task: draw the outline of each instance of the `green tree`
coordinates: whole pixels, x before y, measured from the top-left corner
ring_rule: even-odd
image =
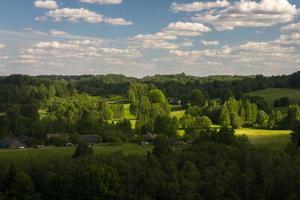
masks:
[[[286,116],[285,120],[285,124],[286,128],[292,128],[294,127],[296,122],[300,120],[300,107],[297,105],[293,105],[289,107],[287,116]]]
[[[176,119],[174,117],[173,119],[167,116],[158,116],[155,121],[154,126],[153,132],[157,134],[161,134],[170,137],[175,137],[178,129],[178,123]]]
[[[223,127],[228,127],[230,124],[231,123],[230,118],[230,114],[228,110],[225,106],[223,106],[220,112],[219,120],[219,124]]]
[[[190,99],[192,106],[200,106],[200,107],[204,106],[206,100],[206,96],[205,95],[202,91],[198,89],[193,89],[195,90],[192,90],[189,96],[190,96]]]
[[[163,135],[159,135],[155,138],[154,143],[153,153],[155,157],[159,158],[163,157],[167,155],[171,152],[171,148],[167,137]]]
[[[35,192],[34,185],[30,177],[24,171],[20,171],[16,169],[16,168],[13,164],[9,169],[5,177],[4,178],[4,188],[3,193],[5,197],[5,199],[14,200],[30,200],[34,199],[35,195]]]
[[[263,111],[258,111],[257,118],[257,123],[260,127],[265,128],[269,127],[268,126],[269,118],[268,114]]]
[[[166,103],[167,100],[164,94],[161,90],[157,89],[152,89],[154,90],[151,90],[149,95],[149,99],[151,103]]]
[[[241,128],[243,124],[243,120],[242,117],[240,117],[236,112],[235,114],[234,112],[230,114],[230,116],[231,126],[235,129]]]
[[[194,117],[189,114],[185,114],[180,120],[181,128],[186,129],[189,127],[190,127],[194,124],[196,119],[194,118],[196,117]]]
[[[295,122],[291,135],[291,139],[294,144],[299,148],[300,148],[300,121],[296,121],[298,122]]]

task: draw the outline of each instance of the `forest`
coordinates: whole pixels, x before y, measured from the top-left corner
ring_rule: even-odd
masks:
[[[72,156],[57,155],[46,159],[34,159],[24,162],[8,162],[0,158],[0,199],[10,200],[61,199],[68,200],[95,199],[161,199],[165,200],[170,199],[250,199],[300,199],[300,98],[272,94],[272,100],[254,94],[271,89],[292,90],[296,93],[300,88],[300,71],[290,75],[274,76],[219,76],[197,77],[184,74],[147,76],[143,78],[134,78],[121,75],[49,76],[31,76],[18,74],[0,77],[0,145],[10,137],[24,144],[22,148],[40,151],[48,147],[62,148],[70,145],[74,150]],[[282,130],[290,132],[289,140],[280,153],[254,146],[246,135],[235,134],[242,128],[265,130]],[[148,145],[152,148],[144,154],[125,154],[121,151],[103,154],[96,153],[96,144],[116,145],[129,144]],[[87,136],[97,136],[93,145],[80,139]],[[1,155],[5,150],[0,150]]]

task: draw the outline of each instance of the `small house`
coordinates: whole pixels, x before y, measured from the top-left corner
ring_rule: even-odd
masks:
[[[25,144],[24,144],[15,137],[11,136],[7,136],[3,138],[0,141],[0,148],[25,148]]]
[[[53,134],[47,134],[47,140],[54,138],[59,138],[63,139],[67,141],[69,140],[69,135],[65,133],[57,133]]]
[[[87,143],[88,144],[94,144],[98,143],[98,135],[93,134],[95,135],[81,135],[80,137],[80,141],[83,142]]]

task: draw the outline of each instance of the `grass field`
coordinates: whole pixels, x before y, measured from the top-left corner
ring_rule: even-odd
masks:
[[[177,111],[172,111],[171,113],[171,117],[176,117],[178,119],[182,118],[184,116],[185,112],[185,110],[181,110]]]
[[[287,130],[267,130],[255,129],[247,128],[243,128],[241,129],[237,129],[236,132],[237,135],[246,135],[249,139],[250,143],[258,147],[261,147],[269,149],[275,151],[283,151],[289,141],[291,131]]]
[[[75,151],[75,147],[47,147],[43,149],[4,149],[0,150],[0,162],[24,162],[32,160],[40,159],[41,160],[59,156],[62,157],[71,157]],[[152,146],[148,145],[143,146],[135,144],[128,144],[114,145],[101,144],[94,146],[94,151],[96,155],[107,154],[112,153],[120,151],[126,155],[131,154],[145,155],[148,151],[152,151]]]
[[[273,104],[276,99],[279,99],[283,97],[288,97],[291,101],[291,103],[295,104],[300,102],[300,90],[295,89],[283,88],[270,88],[262,90],[261,90],[249,93],[247,93],[247,95],[256,96],[260,96],[264,98],[271,108],[273,107]]]
[[[282,152],[288,143],[290,139],[290,135],[291,131],[287,130],[266,130],[260,129],[246,128],[242,128],[240,129],[236,129],[235,132],[238,135],[245,135],[249,138],[250,143],[257,147],[264,148],[268,149],[273,151]],[[185,133],[184,130],[179,130],[177,134],[180,136],[184,136]],[[219,125],[213,125],[213,127],[211,128],[218,129],[221,127]]]

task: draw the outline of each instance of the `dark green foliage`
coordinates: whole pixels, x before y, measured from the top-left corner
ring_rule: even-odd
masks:
[[[171,151],[171,149],[168,139],[169,138],[163,135],[160,135],[155,138],[154,143],[153,154],[158,158],[165,156],[167,156]]]
[[[195,90],[192,90],[190,94],[189,95],[189,96],[192,106],[200,106],[200,107],[204,106],[206,100],[206,96],[205,95],[202,91],[198,89],[193,89]]]
[[[273,106],[276,107],[288,107],[290,104],[290,99],[287,97],[282,97],[282,98],[275,100]]]
[[[32,200],[37,199],[35,194],[33,193],[35,192],[34,185],[30,177],[26,172],[17,170],[15,166],[13,164],[8,170],[7,174],[5,175],[3,185],[2,187],[3,199],[8,200]]]
[[[156,134],[161,134],[170,137],[175,137],[178,129],[178,122],[176,118],[173,118],[173,119],[167,116],[158,116],[155,121],[153,131]]]
[[[300,147],[300,121],[296,121],[298,122],[295,122],[294,127],[291,134],[291,139],[292,143],[294,143],[299,149]]]

